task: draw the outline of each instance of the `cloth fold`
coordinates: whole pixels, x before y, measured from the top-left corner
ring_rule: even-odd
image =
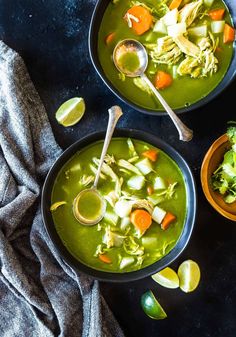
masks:
[[[0,333],[0,337],[49,337],[54,336],[67,337],[124,337],[123,332],[106,303],[100,292],[98,282],[83,274],[78,274],[73,270],[61,259],[47,235],[42,220],[40,209],[40,193],[43,182],[50,167],[62,152],[56,142],[44,107],[35,89],[22,59],[19,55],[0,40],[0,189]]]

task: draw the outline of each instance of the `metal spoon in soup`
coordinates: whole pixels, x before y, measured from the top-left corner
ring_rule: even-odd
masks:
[[[113,106],[108,110],[109,114],[109,119],[105,139],[100,159],[93,186],[90,188],[82,190],[75,198],[73,204],[73,213],[75,217],[80,223],[84,225],[91,226],[97,224],[103,217],[105,213],[106,209],[106,202],[103,197],[98,190],[97,187],[105,156],[108,148],[116,125],[119,119],[123,115],[121,108],[118,106]]]
[[[136,77],[140,76],[150,88],[158,99],[172,120],[177,129],[179,133],[179,139],[183,141],[190,141],[193,136],[193,131],[188,128],[177,116],[167,103],[159,92],[148,78],[145,73],[148,63],[148,56],[145,47],[138,41],[134,39],[126,39],[119,42],[114,49],[113,54],[113,61],[117,69],[122,73],[129,77]]]

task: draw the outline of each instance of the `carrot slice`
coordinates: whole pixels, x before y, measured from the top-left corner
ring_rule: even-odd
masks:
[[[137,5],[130,8],[126,13],[124,17],[124,18],[128,23],[128,25],[132,27],[134,31],[137,35],[141,35],[150,29],[152,25],[153,21],[153,17],[150,13],[148,9],[147,9],[142,6]]]
[[[172,84],[173,80],[171,75],[170,74],[163,71],[158,71],[155,76],[154,80],[154,84],[157,89],[163,89],[168,87]]]
[[[175,222],[176,216],[170,212],[167,212],[163,220],[162,219],[161,228],[164,230],[166,230],[170,225],[174,220]]]
[[[131,223],[143,234],[151,225],[152,223],[152,218],[150,214],[146,211],[141,209],[136,209],[131,213],[130,218]]]
[[[226,22],[224,26],[223,37],[223,42],[226,43],[233,42],[235,38],[235,29],[228,24]]]
[[[155,149],[150,149],[148,150],[143,152],[142,155],[146,157],[152,161],[155,162],[157,159],[158,151]]]
[[[172,0],[172,1],[169,6],[170,11],[171,10],[179,7],[182,1],[183,0]]]
[[[224,8],[220,8],[218,9],[210,10],[208,13],[208,14],[212,20],[222,20],[225,12],[225,9]]]
[[[115,36],[115,32],[112,32],[106,36],[105,41],[106,45],[108,45],[113,41]]]
[[[99,254],[99,256],[98,256],[101,261],[105,263],[109,264],[113,261],[110,259],[111,258],[106,255],[104,254]]]

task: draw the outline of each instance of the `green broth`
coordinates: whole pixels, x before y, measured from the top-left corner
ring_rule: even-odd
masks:
[[[149,95],[145,92],[141,90],[133,83],[133,79],[127,77],[122,81],[117,70],[114,65],[111,57],[115,46],[119,41],[128,38],[138,39],[142,43],[155,43],[158,37],[164,36],[159,33],[149,31],[138,37],[128,26],[127,23],[123,18],[125,13],[131,6],[131,1],[124,0],[120,0],[117,4],[109,3],[105,11],[100,27],[98,37],[98,54],[101,65],[107,77],[118,91],[125,97],[134,103],[142,107],[152,110],[163,110],[162,106],[153,95]],[[218,84],[224,77],[231,61],[233,50],[233,43],[223,44],[222,34],[217,34],[219,37],[219,47],[215,54],[218,60],[218,71],[211,76],[202,78],[194,79],[189,76],[179,76],[175,78],[171,86],[161,91],[165,99],[173,109],[179,109],[197,102],[208,95]],[[164,64],[159,64],[156,68],[149,56],[149,64],[147,70],[148,77],[153,80],[156,71],[161,70],[170,72],[172,68]],[[222,0],[215,0],[211,8],[225,8],[224,20],[232,25],[232,21],[227,8]],[[106,45],[105,40],[107,35],[114,31],[115,33],[112,42]],[[141,1],[151,7],[155,7],[156,0]],[[209,25],[209,18],[205,15],[203,21]]]
[[[118,60],[119,63],[121,67],[121,69],[123,69],[127,71],[132,73],[133,72],[137,71],[140,65],[139,59],[137,54],[133,52],[126,52],[128,53],[124,53]]]
[[[75,219],[72,209],[73,201],[78,194],[83,188],[79,183],[81,176],[85,174],[94,175],[89,166],[94,156],[99,157],[102,149],[103,141],[98,141],[88,146],[73,156],[63,167],[58,174],[54,184],[51,200],[52,204],[58,201],[66,201],[66,204],[59,207],[52,214],[56,229],[62,241],[70,253],[77,259],[87,265],[98,270],[110,271],[118,273],[132,271],[150,265],[165,255],[174,247],[180,236],[182,231],[186,215],[186,190],[183,176],[178,166],[166,153],[159,149],[157,162],[152,164],[154,171],[145,176],[146,181],[151,184],[156,174],[160,174],[165,179],[170,182],[177,182],[174,198],[169,200],[165,200],[160,204],[165,210],[173,212],[176,216],[176,221],[165,231],[154,221],[143,237],[139,239],[135,238],[136,242],[142,245],[142,238],[154,238],[156,242],[155,250],[147,248],[145,248],[145,257],[141,266],[134,264],[129,266],[123,270],[119,270],[119,254],[128,256],[123,247],[113,247],[109,252],[109,256],[112,260],[112,264],[106,264],[101,261],[94,255],[97,247],[103,241],[104,231],[102,227],[106,222],[105,218],[97,225],[87,227],[82,225]],[[109,147],[108,154],[113,154],[116,160],[121,159],[127,159],[130,157],[126,138],[113,138]],[[102,195],[106,195],[110,190],[115,188],[115,184],[110,178],[104,179],[100,178],[98,185],[98,189]],[[140,154],[148,148],[154,147],[144,142],[137,140],[133,140],[136,151]],[[119,172],[119,176],[124,179],[122,190],[131,192],[127,186],[127,174],[124,172]],[[147,194],[145,187],[134,193],[140,198],[145,198]],[[112,208],[107,202],[107,211],[111,212]],[[116,226],[119,230],[120,222],[120,218]],[[161,255],[155,254],[155,252],[161,252]],[[86,207],[91,207],[91,202]]]

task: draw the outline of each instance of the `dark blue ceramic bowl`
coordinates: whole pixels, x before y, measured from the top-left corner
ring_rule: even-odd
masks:
[[[98,132],[91,134],[76,142],[67,149],[63,153],[57,160],[50,170],[45,181],[42,192],[41,206],[43,219],[46,230],[52,242],[62,258],[70,266],[76,271],[81,271],[95,278],[103,281],[120,282],[126,282],[140,279],[151,275],[159,271],[167,266],[172,262],[182,253],[189,241],[191,236],[195,221],[197,204],[196,197],[196,188],[194,179],[191,171],[188,165],[182,156],[172,147],[164,141],[151,134],[142,131],[130,129],[116,129],[113,137],[130,137],[147,142],[161,149],[173,159],[179,167],[183,174],[186,186],[187,202],[187,212],[183,229],[181,236],[173,249],[164,257],[150,266],[143,268],[137,271],[122,273],[112,273],[103,271],[99,271],[85,265],[71,255],[61,240],[56,230],[50,210],[52,189],[56,178],[60,170],[67,161],[77,152],[93,142],[104,139],[106,132]]]
[[[106,76],[99,61],[98,52],[98,35],[100,24],[107,6],[111,0],[98,0],[95,6],[92,16],[90,24],[89,35],[88,41],[90,57],[93,65],[98,74],[103,81],[112,92],[121,100],[136,110],[146,114],[159,116],[166,115],[166,111],[156,111],[146,108],[144,108],[132,102],[117,90],[114,86]],[[232,82],[236,75],[236,58],[235,47],[234,52],[231,63],[226,74],[223,79],[215,89],[208,94],[208,95],[197,102],[183,108],[175,109],[176,114],[193,110],[199,108],[212,100],[228,87],[231,82]],[[236,0],[223,0],[229,9],[235,28],[236,26]]]

